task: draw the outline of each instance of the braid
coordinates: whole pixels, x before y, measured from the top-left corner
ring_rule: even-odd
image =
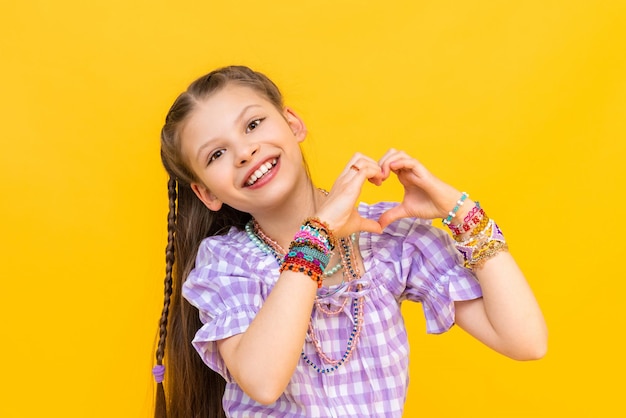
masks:
[[[167,222],[168,220],[168,239],[166,249],[166,274],[164,282],[164,303],[161,317],[159,323],[159,339],[156,354],[156,361],[155,376],[157,379],[157,400],[155,418],[167,417],[167,408],[162,380],[163,366],[163,359],[165,352],[169,309],[172,292],[172,278],[173,266],[175,261],[174,242],[174,237],[176,226],[176,202],[177,194],[176,187],[177,183],[175,179],[170,177],[168,183],[168,188],[169,208]],[[160,372],[160,376],[156,376]]]
[[[199,181],[181,151],[181,131],[185,122],[200,102],[229,83],[235,83],[250,88],[272,103],[279,111],[283,110],[282,97],[276,85],[265,76],[246,67],[232,66],[216,70],[196,80],[177,98],[167,114],[165,124],[161,131],[161,160],[169,176],[168,188],[169,200],[168,229],[168,243],[166,249],[166,269],[164,305],[159,325],[159,339],[156,351],[156,365],[153,371],[157,382],[155,418],[225,418],[222,402],[226,383],[224,378],[205,364],[192,345],[192,340],[199,329],[203,326],[197,309],[184,299],[182,292],[184,282],[194,267],[198,248],[204,238],[227,233],[232,226],[241,230],[252,216],[224,204],[218,212],[209,211],[195,195],[190,185]],[[167,365],[167,380],[163,386],[164,363]]]

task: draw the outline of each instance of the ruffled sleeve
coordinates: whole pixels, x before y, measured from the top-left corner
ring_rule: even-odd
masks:
[[[362,240],[364,255],[371,254],[373,260],[371,268],[376,269],[383,279],[382,285],[388,288],[399,301],[406,300],[420,302],[423,308],[428,333],[441,333],[446,331],[454,324],[455,318],[454,302],[479,298],[483,295],[480,286],[472,272],[463,266],[462,257],[455,247],[452,238],[444,231],[433,226],[430,221],[411,218],[399,219],[387,227],[381,235],[365,234]],[[377,220],[383,212],[393,207],[397,203],[380,203],[376,205],[360,207],[362,215]]]
[[[233,381],[217,349],[217,341],[245,332],[260,309],[268,293],[272,278],[265,277],[259,272],[277,270],[277,266],[267,266],[274,261],[272,257],[266,257],[243,233],[232,231],[227,235],[207,238],[201,243],[196,260],[196,266],[191,272],[183,286],[183,296],[194,306],[198,308],[203,325],[196,334],[192,344],[206,364],[225,378],[229,382]]]

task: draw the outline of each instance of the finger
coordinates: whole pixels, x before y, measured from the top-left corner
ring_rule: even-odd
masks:
[[[399,177],[403,177],[408,180],[409,179],[414,184],[420,187],[425,187],[427,183],[432,182],[433,176],[416,160],[410,157],[409,157],[396,160],[389,163],[389,169]]]
[[[374,174],[373,175],[369,175],[364,170],[365,176],[365,178],[370,182],[376,185],[381,185],[383,180],[383,176],[381,171],[379,167],[377,166],[371,170]],[[357,174],[361,173],[361,169],[358,165],[354,164],[353,164],[348,168],[354,173],[352,174]]]
[[[390,171],[388,168],[388,161],[393,160],[398,153],[400,152],[393,148],[391,148],[379,159],[378,163],[385,176],[388,177],[390,173]]]
[[[360,153],[356,153],[349,161],[344,170],[344,174],[352,170],[357,172],[364,168],[365,166],[370,165],[377,165],[377,162],[373,159],[367,156]]]
[[[406,217],[406,212],[403,207],[400,205],[392,208],[386,211],[379,217],[378,222],[383,230],[390,224],[396,220],[401,218]]]
[[[386,153],[378,160],[379,164],[383,162],[385,160],[396,154],[402,151],[399,151],[394,148],[390,148],[390,149],[386,151]]]
[[[362,181],[368,180],[373,183],[379,185],[383,182],[383,177],[381,169],[377,162],[372,159],[368,158],[359,158],[347,167],[347,175],[350,175],[362,178]]]
[[[394,151],[396,152],[390,153],[380,160],[379,163],[383,172],[387,175],[390,175],[391,172],[398,174],[398,170],[399,171],[403,169],[412,169],[419,165],[419,162],[414,158],[410,156],[404,151]]]
[[[418,164],[417,161],[410,157],[402,157],[388,162],[388,166],[391,171],[397,174],[402,170],[409,170],[415,172],[416,175],[417,173],[415,170]]]
[[[365,218],[362,218],[360,224],[360,231],[362,231],[374,233],[378,234],[382,233],[383,228],[380,223],[374,220]]]
[[[403,168],[410,168],[417,176],[422,177],[426,177],[430,175],[430,173],[426,167],[416,158],[412,157],[405,153],[401,153],[404,154],[390,163],[390,168],[395,171],[397,171]]]
[[[381,169],[377,164],[376,166],[372,171],[373,175],[367,177],[367,180],[373,184],[380,186],[387,177],[385,176],[384,175]]]

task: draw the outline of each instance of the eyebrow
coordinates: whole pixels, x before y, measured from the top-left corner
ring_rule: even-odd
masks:
[[[251,104],[246,106],[245,106],[234,121],[235,125],[238,125],[243,120],[244,116],[249,109],[251,108],[258,107],[262,107],[261,105],[257,104]],[[212,138],[211,138],[198,148],[198,149],[196,153],[196,158],[197,160],[201,160],[201,154],[204,149],[210,145],[216,139]]]

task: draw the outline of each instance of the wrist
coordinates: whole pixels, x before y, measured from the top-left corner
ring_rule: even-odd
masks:
[[[460,207],[451,221],[451,224],[455,225],[463,223],[465,219],[472,210],[476,207],[477,203],[469,198],[467,198],[462,206]]]
[[[462,255],[464,259],[464,266],[474,271],[483,267],[486,262],[501,252],[508,251],[508,245],[498,225],[491,219],[485,217],[482,221],[487,221],[486,225],[477,227],[470,233],[469,233],[465,239],[458,239],[461,237],[456,237],[457,241],[455,245],[457,249]]]
[[[303,273],[317,283],[318,288],[321,287],[323,279],[323,273],[330,259],[331,253],[335,247],[337,242],[332,232],[327,224],[316,218],[308,218],[304,222],[291,243],[288,251],[283,260],[280,270],[280,272],[287,270]]]
[[[333,250],[336,246],[338,242],[334,233],[334,232],[328,222],[323,221],[316,217],[312,217],[305,219],[302,225],[301,231],[305,230],[312,231],[313,235],[320,239],[325,243],[327,248],[329,252]]]
[[[486,217],[484,210],[480,206],[479,202],[470,201],[457,215],[451,223],[447,225],[456,240],[463,239]]]
[[[465,267],[475,271],[480,268],[490,259],[502,251],[508,251],[508,247],[502,232],[496,223],[486,215],[484,210],[480,206],[479,202],[473,202],[466,198],[467,202],[462,202],[458,201],[454,209],[453,222],[443,223],[451,230],[457,250],[463,255]]]
[[[454,206],[442,220],[442,223],[447,226],[449,226],[457,216],[462,209],[468,199],[469,194],[463,191],[461,195],[456,202]]]

